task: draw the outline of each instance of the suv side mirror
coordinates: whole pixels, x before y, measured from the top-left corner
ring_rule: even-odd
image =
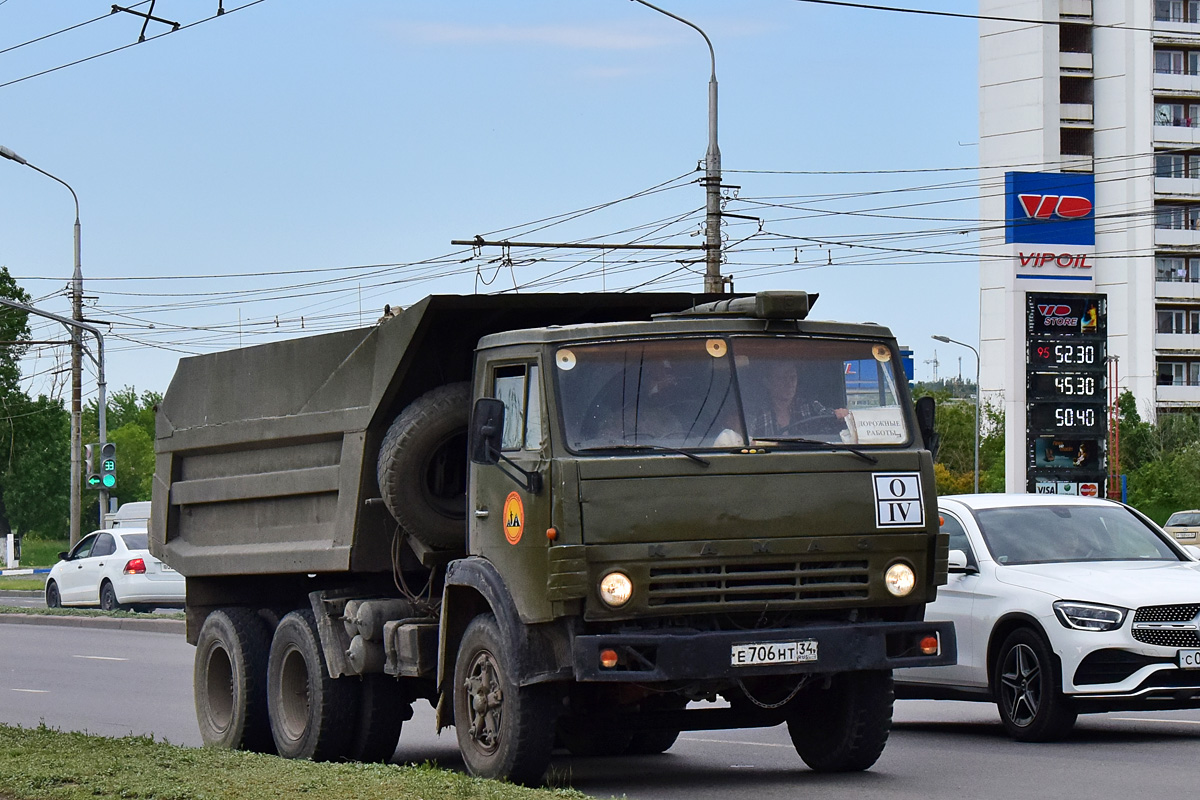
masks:
[[[469,446],[470,460],[474,463],[486,465],[495,465],[499,463],[504,425],[505,407],[501,400],[493,398],[479,398],[475,403],[469,431]]]
[[[925,396],[916,400],[916,412],[918,427],[926,447],[936,459],[941,436],[935,432],[936,414],[936,402],[933,397]]]

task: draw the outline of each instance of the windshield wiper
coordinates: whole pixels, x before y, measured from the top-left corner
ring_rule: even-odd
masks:
[[[686,450],[669,446],[650,444],[615,444],[611,445],[578,449],[577,452],[584,453],[615,451],[653,451],[668,452],[682,455],[703,466],[707,467],[710,462],[696,454]]]
[[[845,445],[798,437],[768,437],[764,438],[752,439],[751,444],[753,446],[764,444],[795,444],[806,445],[814,449],[823,449],[833,451],[843,451],[848,452],[872,464],[878,464],[877,458],[861,450]]]

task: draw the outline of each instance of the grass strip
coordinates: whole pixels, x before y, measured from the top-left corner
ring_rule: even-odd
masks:
[[[237,751],[177,747],[145,737],[111,738],[59,731],[45,727],[25,728],[0,725],[0,798],[7,800],[124,800],[144,798],[159,800],[255,800],[302,797],[312,800],[586,800],[586,795],[570,789],[531,789],[430,767],[348,763],[316,763]]]
[[[56,616],[81,616],[146,619],[186,619],[186,614],[181,611],[166,613],[157,613],[153,614],[129,611],[116,611],[110,612],[97,609],[79,608],[30,608],[0,605],[0,613],[29,614]]]
[[[0,590],[8,590],[43,591],[45,587],[45,574],[41,575],[19,576],[0,576]]]

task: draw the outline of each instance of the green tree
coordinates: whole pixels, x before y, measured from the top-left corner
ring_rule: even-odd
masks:
[[[42,397],[32,401],[20,387],[20,360],[28,346],[20,343],[29,340],[28,312],[0,306],[0,386],[0,536],[11,532],[36,533],[57,537],[66,534],[69,518],[69,481],[70,477],[69,418],[60,401]],[[28,304],[30,297],[15,281],[6,268],[0,266],[0,296]]]

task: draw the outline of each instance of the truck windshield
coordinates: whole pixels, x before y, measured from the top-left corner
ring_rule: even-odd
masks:
[[[747,336],[743,337],[642,340],[561,347],[555,354],[556,379],[567,447],[575,451],[611,448],[725,448],[746,446],[758,442],[817,442],[856,445],[894,445],[909,442],[906,414],[899,404],[893,350],[883,342]]]

